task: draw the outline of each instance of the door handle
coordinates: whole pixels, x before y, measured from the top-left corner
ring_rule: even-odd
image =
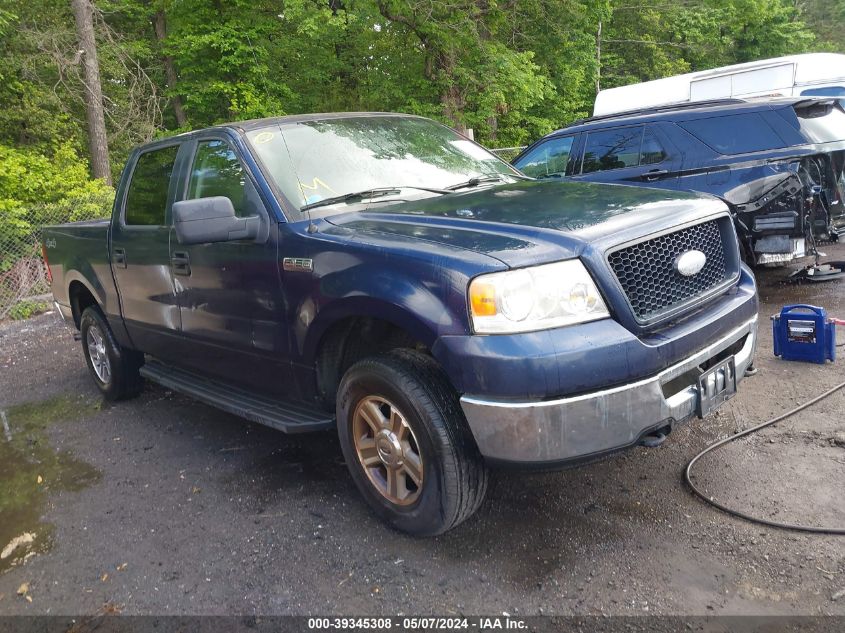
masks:
[[[189,253],[182,251],[174,251],[171,256],[171,266],[174,274],[185,275],[190,275],[191,271],[189,257]]]
[[[652,170],[647,172],[641,176],[641,179],[647,181],[652,181],[656,180],[665,176],[669,173],[668,170]]]
[[[127,268],[126,254],[124,248],[113,248],[112,255],[112,261],[113,265],[122,268]]]

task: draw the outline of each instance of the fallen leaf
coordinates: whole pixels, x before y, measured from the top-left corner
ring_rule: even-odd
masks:
[[[16,537],[0,552],[0,560],[7,558],[20,546],[32,543],[34,540],[34,534],[26,532]]]
[[[109,576],[108,573],[104,573],[101,578],[102,583],[103,582],[106,582]]]
[[[37,478],[37,483],[39,484],[43,483],[43,479],[41,475],[38,475]]]
[[[32,603],[32,597],[30,595],[26,595],[25,598],[28,601],[26,602]]]
[[[128,563],[124,563],[122,564],[117,566],[116,569],[118,571],[124,571],[127,567]]]
[[[202,490],[198,487],[194,486],[192,489],[192,494],[199,494],[201,491]]]
[[[27,594],[29,590],[29,583],[26,582],[21,584],[17,591],[17,595],[21,595],[22,596]]]

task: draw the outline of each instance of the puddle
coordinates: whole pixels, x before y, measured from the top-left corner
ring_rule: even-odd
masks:
[[[31,556],[48,551],[52,543],[53,527],[41,521],[50,492],[80,490],[98,481],[101,475],[93,466],[79,460],[67,451],[55,450],[50,444],[47,431],[51,425],[71,422],[96,409],[94,402],[68,395],[64,395],[40,402],[24,404],[5,409],[0,431],[0,574],[19,564]]]

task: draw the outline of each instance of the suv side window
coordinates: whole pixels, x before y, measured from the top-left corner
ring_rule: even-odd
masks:
[[[825,87],[812,88],[803,90],[800,94],[802,96],[822,96],[845,97],[845,87],[841,86],[827,86]]]
[[[584,153],[581,173],[586,174],[598,171],[610,170],[637,166],[639,162],[641,145],[643,136],[643,126],[636,126],[588,132]]]
[[[651,129],[646,128],[643,138],[640,153],[640,165],[650,165],[660,163],[668,156],[654,133]]]
[[[233,149],[224,140],[206,140],[198,143],[190,178],[187,200],[219,196],[227,197],[231,200],[237,217],[246,217],[258,214],[258,209],[263,206],[257,191],[247,175],[244,168]]]
[[[768,150],[785,147],[785,143],[759,113],[753,112],[684,121],[678,123],[679,126],[719,153],[725,155],[730,155]]]
[[[165,226],[165,217],[170,181],[179,146],[174,145],[145,152],[140,155],[134,168],[126,196],[124,211],[124,221],[125,225],[146,226]]]
[[[552,176],[561,176],[565,175],[573,143],[574,136],[555,138],[541,144],[525,156],[521,158],[515,166],[527,175],[536,178],[542,178]]]

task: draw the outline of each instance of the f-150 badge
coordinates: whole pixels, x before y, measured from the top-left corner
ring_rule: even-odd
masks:
[[[283,270],[291,272],[313,272],[313,260],[310,258],[283,258]]]

